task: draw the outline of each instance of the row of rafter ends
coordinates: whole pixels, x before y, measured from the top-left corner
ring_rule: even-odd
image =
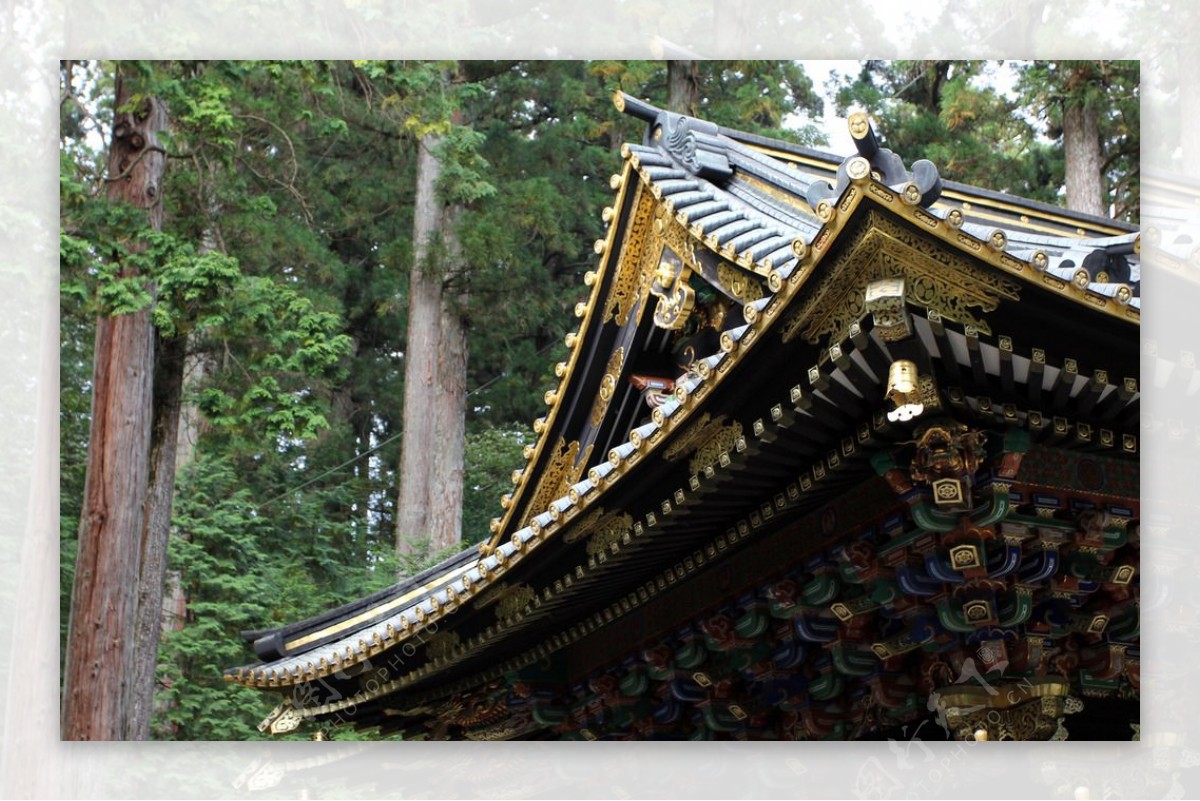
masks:
[[[262,686],[276,686],[328,675],[363,661],[401,642],[436,618],[457,607],[505,569],[505,563],[519,558],[549,534],[548,530],[589,491],[612,479],[624,462],[627,466],[637,460],[641,442],[662,433],[655,428],[671,417],[689,396],[705,394],[706,367],[724,372],[730,366],[725,354],[735,351],[743,337],[748,345],[755,332],[751,323],[724,333],[721,351],[701,365],[701,373],[683,382],[677,390],[677,398],[656,410],[653,422],[632,433],[631,440],[611,450],[607,461],[593,467],[588,474],[591,487],[577,483],[568,496],[554,500],[545,512],[535,516],[526,527],[514,532],[511,538],[450,586],[418,602],[384,621],[354,632],[351,636],[359,635],[356,643],[343,646],[345,640],[316,654],[307,653],[288,658],[273,665],[254,666],[226,671],[226,679]],[[792,258],[791,242],[776,229],[755,243],[759,245],[754,252],[778,257],[781,264]],[[658,151],[639,147],[635,152],[639,159],[662,157],[666,162],[650,166],[668,167],[671,161]],[[712,200],[711,193],[693,191],[684,206]],[[687,191],[689,182],[683,181],[673,187],[678,191]],[[767,295],[758,305],[769,306],[774,295]],[[787,241],[787,254],[780,252]]]
[[[283,686],[324,677],[347,669],[404,642],[447,613],[457,608],[547,539],[560,521],[564,522],[569,509],[587,504],[593,492],[616,478],[640,459],[647,441],[658,441],[672,420],[694,398],[706,395],[709,381],[725,373],[736,359],[740,347],[754,339],[755,323],[749,323],[722,334],[721,351],[701,361],[696,374],[676,386],[675,396],[654,411],[651,422],[634,429],[626,442],[611,449],[606,460],[588,470],[588,479],[571,487],[567,495],[551,501],[546,511],[538,514],[458,580],[386,619],[354,632],[341,641],[270,664],[236,668],[225,672],[225,679],[260,687]],[[774,295],[767,295],[756,304],[765,310]],[[765,315],[755,315],[755,321],[765,319]]]

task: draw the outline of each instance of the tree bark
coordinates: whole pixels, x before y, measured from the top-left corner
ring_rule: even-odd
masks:
[[[668,110],[676,113],[695,116],[699,92],[696,70],[697,66],[692,60],[669,60],[667,64],[668,86]]]
[[[1065,162],[1065,175],[1067,207],[1073,210],[1100,216],[1107,216],[1104,201],[1101,146],[1095,109],[1087,107],[1081,99],[1069,99],[1065,106],[1063,116],[1063,138]]]
[[[164,615],[163,600],[170,532],[171,511],[174,494],[186,351],[186,337],[160,338],[155,356],[153,396],[153,424],[150,463],[149,492],[144,523],[134,642],[134,661],[130,684],[130,700],[125,729],[125,740],[149,740],[155,692],[158,650]]]
[[[98,318],[93,373],[93,398],[85,489],[68,633],[62,707],[62,738],[70,740],[113,740],[123,738],[133,660],[134,628],[150,461],[154,337],[149,308],[138,312]],[[129,80],[118,70],[116,85],[116,116],[108,160],[108,197],[113,203],[126,202],[145,210],[151,227],[160,229],[162,220],[161,185],[166,162],[155,135],[167,126],[166,106],[154,98],[147,98],[131,111],[122,111],[134,93]]]
[[[427,544],[433,551],[461,541],[461,516],[465,411],[466,333],[453,286],[461,283],[462,255],[455,231],[457,211],[444,205],[436,195],[436,184],[443,168],[435,151],[441,139],[430,133],[419,141],[414,219],[414,263],[410,280],[407,342],[405,350],[405,390],[396,538],[398,553],[417,553]]]

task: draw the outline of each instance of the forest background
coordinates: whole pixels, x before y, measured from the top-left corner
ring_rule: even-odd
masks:
[[[868,62],[818,88],[800,62],[322,62],[190,62],[63,62],[60,72],[61,466],[61,624],[65,727],[69,714],[71,655],[86,627],[79,585],[98,576],[87,560],[97,521],[87,502],[88,464],[99,452],[93,411],[104,382],[96,350],[104,329],[140,319],[153,344],[136,398],[144,466],[118,477],[145,498],[120,568],[128,575],[128,689],[104,712],[87,703],[86,725],[112,739],[250,739],[275,699],[222,682],[220,671],[250,658],[237,632],[289,623],[391,584],[450,551],[484,539],[541,409],[592,259],[620,143],[640,140],[643,126],[613,109],[616,89],[729,126],[820,148],[827,143],[817,121],[828,110],[866,109],[885,142],[905,159],[930,158],[948,179],[1138,221],[1138,70],[1136,62],[1041,62],[1006,66],[1015,80],[1003,91],[990,79],[998,65],[979,62]],[[421,318],[461,365],[432,404],[461,421],[460,497],[405,503],[402,444],[428,454],[404,421],[418,418],[406,379]],[[159,217],[119,194],[122,180],[152,167]],[[162,126],[131,155],[116,152],[138,135],[120,127],[150,123],[161,112]],[[435,507],[446,515],[410,525],[402,515]],[[446,428],[421,427],[445,439]]]

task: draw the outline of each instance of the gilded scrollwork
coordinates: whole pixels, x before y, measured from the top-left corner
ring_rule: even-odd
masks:
[[[611,544],[620,542],[623,537],[633,526],[632,516],[623,512],[614,512],[599,520],[592,530],[592,534],[587,543],[586,548],[589,555],[594,555],[608,549]]]
[[[651,294],[658,298],[654,316],[655,326],[670,330],[682,328],[685,324],[695,303],[695,292],[689,284],[691,270],[677,252],[668,247],[663,249],[660,262],[650,283],[649,290]]]
[[[579,441],[572,441],[568,446],[561,436],[557,444],[528,505],[523,525],[527,525],[531,518],[545,511],[552,501],[566,494],[568,487],[576,482],[586,461],[586,452],[584,460],[579,459],[580,445]],[[591,445],[587,450],[590,454]]]
[[[720,415],[714,420],[709,413],[704,413],[695,423],[664,451],[663,458],[668,461],[673,461],[695,450],[698,442],[704,439],[712,428],[720,425],[725,419],[725,415]]]
[[[496,606],[496,614],[498,619],[504,619],[523,609],[534,599],[535,592],[528,584],[519,584],[512,587],[498,599]]]
[[[744,304],[756,301],[763,297],[763,289],[759,281],[747,274],[725,263],[719,263],[717,267],[717,275],[720,282],[736,300]]]
[[[974,327],[982,333],[992,334],[989,324],[974,310],[985,312],[995,311],[1002,299],[1019,300],[1019,285],[1011,278],[979,267],[935,241],[923,237],[876,212],[872,212],[860,232],[856,234],[828,268],[825,275],[783,327],[782,335],[785,342],[799,335],[814,345],[824,336],[837,337],[846,335],[850,324],[861,318],[865,309],[865,287],[873,281],[895,278],[905,279],[907,302],[938,312],[945,319]]]
[[[603,507],[599,507],[590,511],[573,526],[571,528],[564,537],[564,542],[569,544],[577,541],[590,534],[597,522],[601,520],[605,514]]]
[[[593,427],[598,427],[602,421],[614,394],[624,363],[625,351],[623,347],[618,347],[612,353],[606,367],[596,399],[593,404],[589,419]]]
[[[693,473],[698,473],[717,463],[722,453],[733,449],[737,441],[743,434],[742,424],[736,420],[728,424],[715,427],[706,437],[696,450],[689,464],[689,470]]]
[[[639,182],[630,220],[621,249],[617,269],[604,304],[603,322],[613,320],[619,325],[624,325],[642,292],[647,272],[643,265],[658,248],[654,246],[655,198],[643,183]]]

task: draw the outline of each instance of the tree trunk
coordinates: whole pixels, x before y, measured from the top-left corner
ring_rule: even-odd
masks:
[[[405,349],[405,392],[396,535],[397,550],[401,553],[418,553],[427,542],[433,551],[460,541],[465,409],[466,332],[452,287],[461,281],[461,250],[454,230],[457,214],[437,198],[435,189],[442,167],[435,150],[441,138],[431,134],[423,137],[419,143],[414,221],[415,254],[410,283],[407,341]]]
[[[692,116],[696,115],[696,104],[699,96],[698,79],[696,73],[697,64],[690,60],[669,60],[667,64],[668,84],[668,110],[677,113]]]
[[[175,337],[170,339],[158,339],[159,347],[155,355],[155,371],[153,393],[153,428],[150,463],[149,495],[145,515],[135,630],[133,671],[130,676],[130,705],[126,721],[125,740],[149,740],[155,692],[158,649],[164,616],[163,597],[166,574],[172,504],[174,493],[186,350],[186,337]]]
[[[1073,210],[1105,217],[1107,213],[1104,204],[1101,146],[1095,110],[1086,106],[1080,99],[1068,100],[1063,112],[1063,134],[1067,207]]]
[[[92,379],[93,397],[85,488],[67,642],[62,708],[62,738],[70,740],[114,740],[123,737],[133,662],[134,629],[145,510],[147,500],[152,423],[153,331],[149,308],[138,312],[98,318]],[[134,91],[119,70],[116,85],[116,117],[108,161],[108,197],[113,203],[126,202],[146,210],[151,227],[162,227],[161,185],[166,162],[155,135],[166,127],[166,110],[161,102],[148,97],[134,111],[122,112]]]

